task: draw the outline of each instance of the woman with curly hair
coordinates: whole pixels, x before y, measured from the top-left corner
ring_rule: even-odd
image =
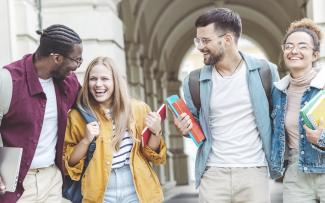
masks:
[[[278,82],[274,83],[274,87],[272,92],[273,110],[271,116],[273,120],[272,148],[271,159],[271,176],[276,179],[284,174],[283,187],[283,203],[298,203],[325,202],[325,132],[321,124],[314,129],[308,128],[304,123],[299,113],[302,107],[324,88],[325,84],[325,68],[315,67],[314,63],[319,59],[321,34],[320,28],[311,20],[306,18],[299,21],[293,22],[290,26],[284,38],[282,46],[284,64],[290,73]],[[285,159],[288,159],[288,165],[283,164]]]

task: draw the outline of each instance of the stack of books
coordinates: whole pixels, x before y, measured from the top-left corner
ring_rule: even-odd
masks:
[[[325,90],[321,90],[300,110],[300,113],[304,123],[310,128],[314,130],[318,127],[325,128]],[[324,121],[322,126],[320,126],[319,127],[321,118],[323,118]]]
[[[177,118],[183,113],[186,113],[190,118],[193,126],[189,133],[190,138],[191,138],[196,145],[198,147],[203,144],[203,143],[206,138],[201,128],[201,127],[194,117],[185,103],[184,100],[180,98],[176,95],[172,95],[166,99],[167,104],[169,108],[172,112]]]

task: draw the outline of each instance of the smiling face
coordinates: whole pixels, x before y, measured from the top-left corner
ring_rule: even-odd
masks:
[[[307,71],[311,69],[312,67],[312,63],[317,59],[317,55],[315,51],[314,50],[312,37],[308,34],[304,32],[300,31],[296,31],[289,35],[284,45],[283,46],[283,56],[286,66],[290,71],[291,73],[301,75],[298,73]]]
[[[101,64],[96,64],[91,70],[89,74],[89,78],[88,83],[89,87],[89,91],[95,101],[96,101],[102,106],[106,108],[110,108],[112,104],[113,100],[112,96],[114,91],[114,79],[112,71],[110,67],[106,67],[105,65]]]
[[[55,55],[60,55],[57,57],[61,57],[62,58],[62,62],[58,64],[52,72],[51,74],[52,76],[53,77],[58,80],[64,80],[70,73],[74,71],[81,65],[82,59],[82,54],[83,48],[81,44],[75,44],[72,49],[71,54],[70,52],[69,56],[65,56],[58,54],[52,54]]]
[[[214,25],[213,23],[210,24],[204,27],[198,27],[197,29],[197,33],[196,38],[200,40],[201,42],[199,46],[197,48],[203,55],[204,59],[204,63],[207,65],[214,65],[218,63],[224,56],[224,48],[222,42],[222,37],[223,37],[225,33],[219,32],[215,30]]]

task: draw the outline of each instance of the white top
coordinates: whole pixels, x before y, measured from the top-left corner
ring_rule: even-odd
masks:
[[[57,139],[58,123],[57,104],[55,91],[54,84],[52,78],[45,80],[39,79],[40,82],[47,99],[44,118],[40,136],[36,151],[31,164],[31,169],[36,168],[40,168],[47,167],[55,163],[56,147]]]
[[[113,153],[112,168],[119,168],[125,165],[128,165],[129,163],[130,154],[133,146],[133,141],[128,132],[126,131],[122,140],[120,144],[120,148],[118,152],[115,152]]]
[[[249,93],[246,75],[246,65],[244,62],[233,75],[223,77],[213,68],[212,76],[213,86],[211,95],[210,106],[209,125],[212,135],[212,149],[208,158],[207,166],[226,167],[244,167],[267,166],[264,152],[262,148],[262,143],[257,128]]]
[[[0,68],[0,110],[0,127],[1,125],[3,116],[8,112],[12,97],[13,86],[12,81],[11,75],[9,71],[8,70],[4,68]],[[3,145],[2,138],[0,134],[0,147],[4,146]]]

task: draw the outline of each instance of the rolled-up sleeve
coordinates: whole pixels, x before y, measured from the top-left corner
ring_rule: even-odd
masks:
[[[63,158],[65,170],[72,180],[79,180],[84,166],[84,158],[80,160],[77,164],[73,166],[69,166],[69,162],[70,158],[75,146],[77,145],[82,138],[82,133],[80,132],[84,132],[85,127],[85,123],[80,117],[79,113],[75,112],[72,112],[75,110],[72,110],[69,114],[66,131],[65,137],[64,148],[64,154]]]
[[[146,159],[154,164],[158,165],[159,164],[164,164],[166,161],[167,152],[167,148],[164,140],[162,136],[161,138],[159,148],[157,151],[157,152],[149,147],[150,146],[143,146],[142,148],[142,152],[144,156]]]

